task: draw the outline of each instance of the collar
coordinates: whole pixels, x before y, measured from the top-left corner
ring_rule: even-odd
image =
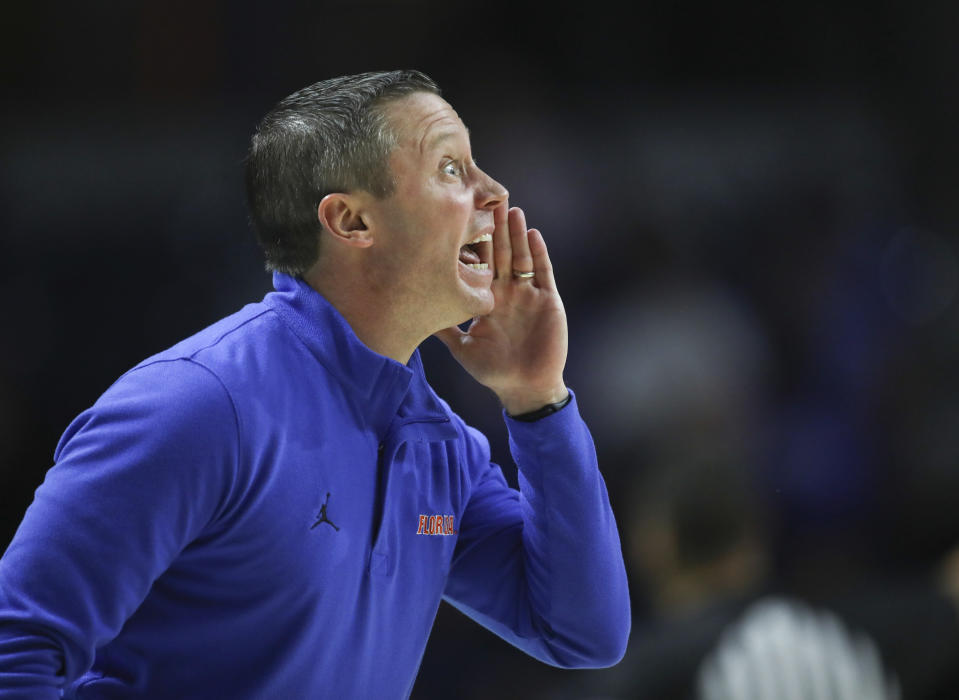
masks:
[[[378,437],[382,439],[392,429],[411,423],[435,424],[436,439],[448,439],[456,436],[441,428],[452,427],[448,412],[427,383],[418,348],[406,365],[375,352],[362,343],[346,320],[328,300],[302,280],[279,272],[273,272],[274,290],[264,298],[264,303],[276,312],[308,349],[320,364],[343,384]]]

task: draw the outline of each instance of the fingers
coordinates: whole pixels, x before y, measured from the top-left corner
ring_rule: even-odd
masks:
[[[493,253],[494,269],[494,278],[504,277],[508,279],[511,275],[512,253],[508,227],[508,206],[505,201],[494,209]]]
[[[540,231],[536,229],[532,229],[529,233],[528,238],[528,247],[530,251],[533,263],[533,269],[536,274],[535,278],[537,287],[552,291],[556,291],[556,285],[552,265],[544,239]]]
[[[553,270],[542,234],[537,229],[527,229],[525,215],[522,209],[516,207],[508,208],[505,202],[494,210],[493,256],[494,260],[496,278],[511,278],[513,271],[526,272],[535,272],[535,286],[555,290],[556,288]]]
[[[512,252],[510,275],[513,269],[520,272],[529,272],[535,270],[530,248],[528,231],[524,212],[517,206],[508,211],[509,236]]]

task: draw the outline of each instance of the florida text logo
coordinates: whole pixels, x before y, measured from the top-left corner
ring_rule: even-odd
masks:
[[[453,535],[457,533],[455,529],[455,516],[438,514],[434,515],[419,514],[419,525],[416,535]]]

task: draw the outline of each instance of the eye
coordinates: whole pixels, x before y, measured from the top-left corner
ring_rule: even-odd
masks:
[[[443,165],[442,169],[444,173],[452,177],[458,177],[463,173],[458,163],[454,161],[448,161]]]

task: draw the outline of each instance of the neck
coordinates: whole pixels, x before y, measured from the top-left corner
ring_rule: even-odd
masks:
[[[374,278],[365,270],[347,265],[324,265],[322,259],[302,277],[312,288],[321,294],[345,319],[361,342],[375,352],[406,365],[415,350],[429,335],[417,331],[408,310],[384,289],[378,289]]]

